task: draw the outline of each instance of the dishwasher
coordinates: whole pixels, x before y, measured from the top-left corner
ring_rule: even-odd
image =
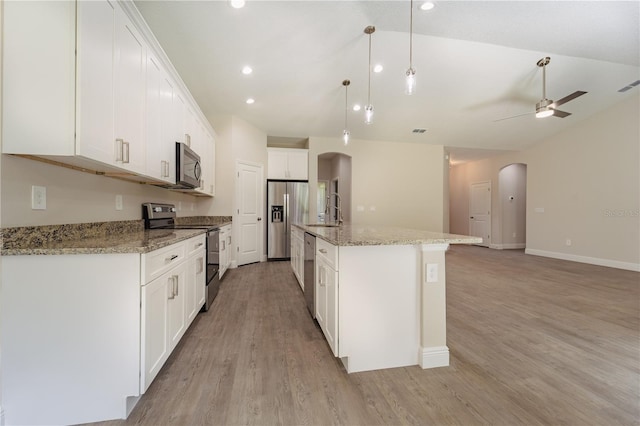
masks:
[[[304,292],[306,303],[312,318],[316,318],[315,311],[315,240],[315,236],[309,233],[305,233],[304,242],[305,243],[304,250]]]

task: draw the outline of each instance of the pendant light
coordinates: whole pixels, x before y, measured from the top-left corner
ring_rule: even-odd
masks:
[[[371,103],[371,46],[371,36],[375,31],[375,26],[368,26],[364,29],[364,33],[369,36],[369,57],[368,80],[368,97],[367,104],[365,107],[365,124],[371,124],[373,116],[374,109]]]
[[[344,80],[343,80],[342,84],[345,88],[345,123],[343,133],[343,139],[344,145],[348,145],[350,137],[350,133],[348,129],[348,115],[347,117],[348,109],[348,87],[350,84],[350,80],[346,79]]]
[[[405,93],[408,95],[412,95],[415,90],[416,80],[415,76],[416,72],[413,67],[412,58],[412,39],[413,17],[413,0],[411,0],[410,3],[410,53],[409,57],[410,61],[410,66],[406,72]]]

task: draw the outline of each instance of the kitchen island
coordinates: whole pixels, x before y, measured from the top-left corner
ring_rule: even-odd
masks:
[[[295,225],[298,229],[316,236],[315,295],[316,317],[335,356],[340,358],[348,373],[414,365],[420,365],[423,369],[449,365],[449,352],[446,341],[445,253],[450,244],[466,244],[481,243],[481,238],[394,227],[343,225],[338,226],[308,225]]]

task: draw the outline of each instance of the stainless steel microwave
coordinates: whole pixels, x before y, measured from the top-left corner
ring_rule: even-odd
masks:
[[[176,142],[176,184],[174,188],[179,189],[193,189],[201,186],[201,163],[199,155],[195,153],[192,149],[185,144],[180,142]]]

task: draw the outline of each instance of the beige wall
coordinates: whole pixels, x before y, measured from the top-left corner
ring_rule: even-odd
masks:
[[[444,148],[440,146],[394,142],[369,141],[354,139],[346,147],[340,138],[319,138],[311,137],[309,141],[309,163],[310,211],[316,211],[316,196],[318,165],[317,160],[318,155],[329,152],[343,153],[351,157],[352,188],[351,207],[352,222],[367,225],[379,225],[398,226],[436,231],[443,231],[443,204]],[[358,211],[358,206],[362,206],[365,211]]]
[[[498,193],[500,209],[501,227],[502,240],[500,244],[500,248],[525,248],[526,240],[526,170],[527,166],[523,164],[511,164],[499,170],[498,179]]]
[[[580,121],[573,127],[547,139],[522,152],[451,167],[451,231],[455,233],[467,233],[468,201],[468,185],[473,182],[491,180],[493,185],[492,210],[492,233],[494,245],[503,242],[498,182],[498,173],[501,168],[512,163],[527,164],[527,196],[526,245],[528,253],[544,255],[635,270],[640,270],[640,220],[638,216],[640,205],[640,130],[638,123],[640,99],[637,94],[596,116]],[[572,241],[570,247],[565,243],[568,238]],[[536,212],[536,208],[545,212]]]
[[[207,214],[212,200],[171,191],[166,189],[99,176],[18,157],[2,154],[2,218],[1,227],[58,224],[141,219],[141,204],[145,202],[166,202],[180,205],[179,216]],[[46,187],[46,210],[31,210],[31,188],[32,184]],[[115,209],[115,194],[123,195],[123,210],[119,211]]]

